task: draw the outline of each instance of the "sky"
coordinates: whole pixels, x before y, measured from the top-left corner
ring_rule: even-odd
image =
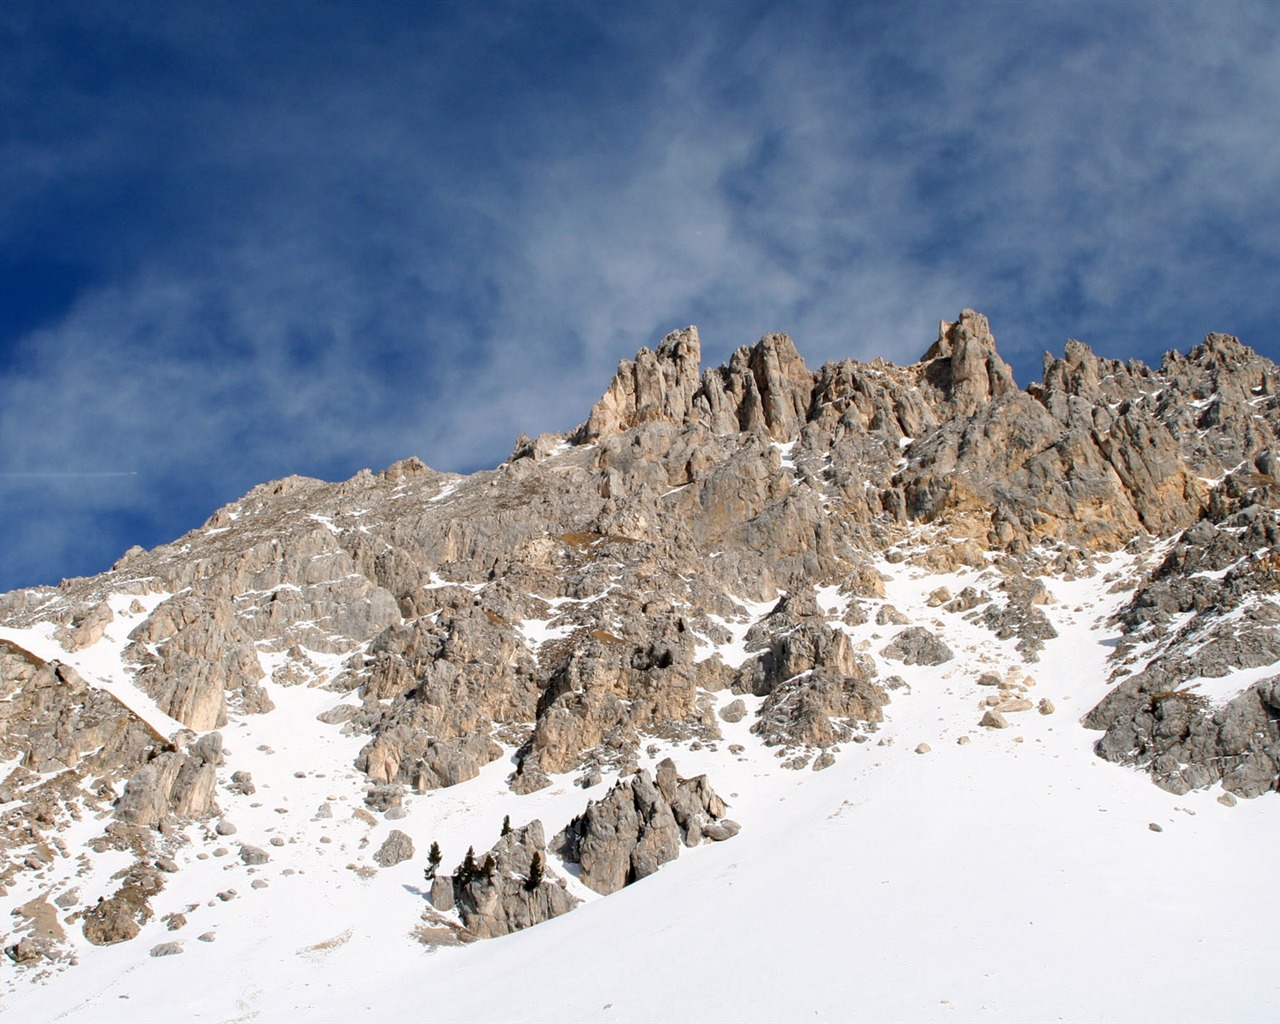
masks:
[[[471,471],[502,462],[518,434],[568,430],[583,420],[620,360],[693,322],[710,366],[769,331],[789,331],[811,366],[836,357],[914,362],[962,307],[984,311],[1020,385],[1039,378],[1042,354],[1075,336],[1107,356],[1158,360],[1223,330],[1275,359],[1280,234],[1280,6],[1258,3],[438,3],[106,3],[9,0],[0,9],[0,591],[103,571],[129,547],[172,540],[260,482],[296,473],[336,480],[416,454],[438,470]]]

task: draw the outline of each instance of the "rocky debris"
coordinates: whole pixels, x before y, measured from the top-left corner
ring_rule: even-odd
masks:
[[[1037,705],[1038,712],[1042,715],[1049,715],[1054,713],[1056,709],[1052,701],[1047,698],[1042,698]]]
[[[0,759],[21,758],[22,767],[37,773],[71,770],[113,776],[122,770],[131,769],[159,749],[165,738],[158,736],[111,694],[88,685],[75,669],[58,661],[46,662],[17,645],[0,640],[0,714]]]
[[[179,942],[165,942],[153,946],[148,955],[154,958],[176,955],[183,953],[183,945]]]
[[[1237,670],[1280,666],[1280,607],[1272,596],[1280,587],[1280,559],[1275,554],[1280,533],[1275,514],[1252,503],[1256,488],[1223,498],[1220,520],[1205,519],[1183,532],[1147,581],[1138,587],[1117,620],[1125,635],[1112,657],[1119,662],[1117,686],[1082,720],[1087,727],[1105,731],[1095,748],[1104,759],[1146,768],[1157,784],[1177,794],[1221,782],[1224,788],[1241,796],[1255,796],[1274,788],[1280,763],[1276,745],[1276,677],[1260,681],[1217,705],[1197,693],[1194,683],[1224,677]],[[1124,667],[1141,654],[1146,664],[1139,673],[1125,676]],[[1171,628],[1178,616],[1184,617],[1177,629]]]
[[[987,603],[978,619],[991,630],[999,640],[1018,638],[1017,649],[1026,661],[1036,661],[1045,641],[1059,636],[1056,629],[1039,606],[1049,601],[1049,595],[1042,581],[1019,575],[1010,575],[1002,582],[1001,589],[1008,596],[1003,604]]]
[[[17,943],[4,947],[4,954],[16,965],[30,965],[41,961],[47,958],[50,952],[46,944],[29,937],[23,937]]]
[[[476,939],[496,937],[540,923],[572,910],[580,902],[567,891],[564,882],[548,866],[544,831],[540,821],[534,820],[524,827],[513,829],[499,839],[479,864],[463,862],[449,879],[454,905],[467,932]],[[443,909],[435,900],[436,882],[443,888],[447,878],[439,876],[433,884],[433,905]]]
[[[82,931],[88,941],[95,945],[109,945],[134,939],[153,915],[149,900],[162,889],[163,883],[153,868],[138,861],[128,870],[120,887],[111,897],[99,900],[97,904],[84,912]]]
[[[926,754],[931,752],[931,747],[926,743],[922,742],[916,746],[915,753],[920,754]]]
[[[394,828],[389,834],[375,854],[373,860],[381,867],[390,867],[412,858],[414,854],[414,847],[411,839],[406,833]]]
[[[270,862],[270,855],[264,850],[256,846],[245,844],[241,844],[239,856],[241,861],[245,864],[251,866],[264,864]]]
[[[983,714],[978,725],[988,728],[995,729],[1003,729],[1007,728],[1009,724],[1007,720],[1001,712],[997,710],[988,708]]]
[[[924,627],[913,626],[899,632],[881,652],[885,657],[902,662],[907,665],[919,665],[934,666],[945,663],[954,657],[953,653],[943,640]]]
[[[664,863],[678,857],[680,845],[693,846],[705,839],[726,838],[737,831],[736,825],[713,826],[724,818],[725,806],[702,775],[692,779],[681,779],[669,757],[658,764],[656,779],[643,769],[628,779],[620,779],[604,798],[593,802],[556,837],[552,847],[568,862],[580,865],[579,879],[591,888],[606,895],[651,874]]]
[[[720,709],[719,715],[725,722],[733,724],[741,721],[746,715],[746,707],[744,702],[740,699],[736,699]]]
[[[886,603],[879,608],[876,615],[875,621],[877,625],[908,625],[910,620],[902,613],[896,609],[893,605]]]
[[[750,729],[769,746],[802,746],[827,748],[849,740],[860,725],[883,721],[882,707],[889,701],[886,691],[871,680],[877,672],[871,660],[860,656],[849,668],[849,674],[842,674],[825,668],[813,670],[790,679],[770,692],[761,706],[758,719]]]

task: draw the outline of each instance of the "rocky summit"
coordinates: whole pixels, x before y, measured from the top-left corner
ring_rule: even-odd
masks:
[[[808,776],[899,740],[919,755],[1066,732],[1086,738],[1085,753],[1064,773],[1139,771],[1172,795],[1212,788],[1222,802],[1267,797],[1280,776],[1280,368],[1221,333],[1155,367],[1100,358],[1078,341],[1044,360],[1043,381],[1020,389],[983,316],[965,309],[911,366],[843,360],[810,369],[787,334],[771,334],[704,370],[696,328],[678,330],[623,363],[577,430],[519,438],[500,467],[466,476],[436,472],[414,457],[337,484],[297,476],[261,485],[170,545],[128,551],[103,575],[0,595],[0,892],[11,912],[0,918],[12,985],[59,974],[101,946],[133,941],[169,957],[225,909],[308,872],[363,885],[400,871],[399,900],[418,918],[412,938],[433,950],[528,929],[640,882],[660,887],[665,866],[702,848],[742,846],[763,822],[735,809],[754,777]],[[950,700],[962,716],[928,734],[895,733],[897,709]]]

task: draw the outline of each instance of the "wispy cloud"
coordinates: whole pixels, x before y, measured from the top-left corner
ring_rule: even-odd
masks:
[[[710,361],[770,330],[791,330],[808,358],[918,358],[940,319],[967,305],[987,311],[1021,381],[1035,376],[1039,352],[1075,335],[1110,353],[1153,357],[1210,329],[1233,330],[1268,351],[1279,246],[1280,169],[1280,26],[1266,5],[418,5],[13,5],[0,12],[0,235],[12,266],[62,268],[41,309],[9,299],[32,325],[0,338],[0,518],[9,542],[0,558],[0,587],[100,569],[131,543],[167,540],[260,480],[296,471],[334,477],[417,453],[441,468],[469,469],[502,459],[517,432],[567,428],[583,417],[619,358],[691,321],[699,324]],[[30,473],[137,470],[124,480],[31,477]]]

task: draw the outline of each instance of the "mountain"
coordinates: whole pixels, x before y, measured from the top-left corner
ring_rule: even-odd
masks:
[[[1043,381],[1020,390],[982,315],[965,309],[912,366],[840,361],[809,369],[789,337],[775,333],[704,372],[696,329],[677,331],[623,363],[579,429],[519,440],[502,466],[465,477],[435,472],[414,458],[334,484],[296,476],[260,486],[172,544],[128,552],[104,575],[0,595],[0,891],[6,907],[0,1012],[6,1019],[783,1019],[1272,1018],[1280,1000],[1270,963],[1271,915],[1262,888],[1280,828],[1271,795],[1280,774],[1280,558],[1278,544],[1280,369],[1224,334],[1153,367],[1099,358],[1078,341],[1045,362]]]

